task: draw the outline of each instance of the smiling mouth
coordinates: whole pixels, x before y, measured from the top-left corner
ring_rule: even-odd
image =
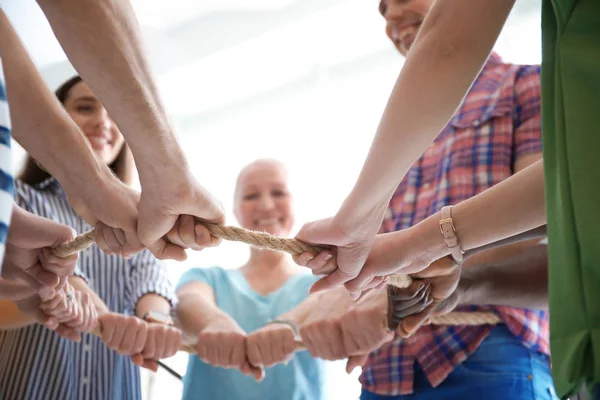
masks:
[[[280,219],[278,218],[265,218],[263,219],[259,219],[255,220],[255,225],[258,226],[272,225],[280,223]]]

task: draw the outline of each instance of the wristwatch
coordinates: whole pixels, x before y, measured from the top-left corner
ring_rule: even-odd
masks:
[[[170,315],[159,311],[147,311],[142,317],[143,321],[150,322],[159,323],[172,326],[173,324],[173,320]]]
[[[460,244],[459,240],[457,236],[452,217],[452,206],[446,206],[441,209],[440,214],[441,217],[439,223],[441,232],[444,238],[446,244],[449,249],[451,254],[455,261],[459,263],[463,261],[463,256],[464,252]]]

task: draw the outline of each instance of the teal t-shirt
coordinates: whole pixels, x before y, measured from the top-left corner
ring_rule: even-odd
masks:
[[[183,382],[183,400],[236,400],[240,399],[257,400],[318,400],[323,398],[323,385],[325,378],[325,364],[323,360],[314,358],[306,351],[299,351],[287,365],[279,364],[266,369],[266,376],[262,382],[258,382],[236,370],[209,366],[194,355],[190,355],[187,369]],[[182,276],[177,287],[193,282],[203,282],[211,286],[214,291],[218,307],[233,318],[243,330],[249,333],[260,328],[283,313],[291,310],[307,298],[311,286],[318,278],[304,273],[293,276],[280,288],[266,296],[262,296],[252,289],[239,269],[229,270],[218,267],[204,269],[198,268],[191,269]]]

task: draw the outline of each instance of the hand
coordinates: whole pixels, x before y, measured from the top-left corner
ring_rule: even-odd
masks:
[[[377,235],[369,256],[359,275],[354,279],[346,283],[346,288],[350,291],[357,291],[364,287],[379,283],[385,277],[396,273],[411,274],[417,273],[423,270],[429,266],[435,261],[427,250],[420,250],[422,245],[416,231],[412,228],[395,232]]]
[[[235,368],[240,370],[245,375],[253,375],[257,381],[262,379],[262,369],[250,364],[246,356],[246,333],[229,316],[223,315],[213,319],[198,333],[196,348],[198,356],[202,361],[211,365],[226,368]]]
[[[98,316],[95,306],[91,300],[89,294],[76,290],[66,281],[60,289],[56,291],[53,297],[43,301],[39,308],[47,315],[56,318],[57,321],[77,331],[84,332],[91,332],[96,325]]]
[[[295,347],[295,333],[291,326],[280,323],[271,323],[249,334],[247,338],[247,348],[248,360],[252,365],[269,367],[282,362],[287,363],[294,355]]]
[[[147,329],[146,342],[140,354],[136,354],[132,356],[133,364],[152,370],[156,372],[158,368],[157,360],[170,357],[177,353],[181,346],[182,338],[182,332],[175,327],[159,323],[150,322]]]
[[[314,274],[329,274],[315,283],[311,289],[311,293],[327,289],[331,289],[350,281],[357,276],[363,267],[364,263],[368,256],[379,226],[367,226],[359,231],[351,231],[346,227],[347,223],[342,223],[339,218],[335,217],[308,223],[303,226],[295,238],[309,243],[336,246],[336,257],[332,257],[332,253],[328,251],[323,252],[313,258],[312,254],[306,253],[293,257],[299,265],[306,266],[312,269]],[[361,288],[356,287],[349,291],[354,298],[358,298]]]
[[[130,356],[140,354],[145,348],[148,331],[148,324],[138,317],[110,312],[101,315],[98,319],[99,325],[101,328],[101,340],[111,349],[121,354]]]
[[[71,240],[76,236],[72,228],[32,214],[15,205],[13,211],[10,230],[7,238],[6,251],[2,271],[2,277],[9,280],[20,281],[28,285],[37,292],[43,292],[50,293],[59,283],[59,278],[68,276],[73,272],[78,258],[76,254],[63,259],[53,255],[49,248],[67,241]],[[31,293],[24,293],[22,298],[30,297]]]
[[[220,239],[211,236],[207,228],[190,217],[194,217],[202,221],[217,223],[224,223],[224,211],[220,203],[204,188],[196,181],[189,171],[180,169],[171,172],[166,166],[157,179],[142,179],[142,194],[139,206],[138,234],[142,243],[159,259],[174,259],[182,261],[186,259],[185,248],[200,249],[206,247],[218,246]],[[169,242],[164,239],[164,235],[168,235]],[[143,178],[142,170],[139,177]]]
[[[358,301],[353,301],[345,290],[338,289],[334,292],[325,293],[320,303],[330,304],[330,306],[309,313],[300,329],[300,335],[309,352],[314,356],[330,360],[335,360],[355,355],[368,353],[393,339],[393,332],[387,328],[387,293],[383,290],[373,290],[366,292]]]
[[[87,186],[79,185],[69,189],[65,186],[70,204],[80,217],[96,228],[96,244],[107,254],[116,254],[127,258],[142,250],[144,247],[139,240],[137,234],[137,210],[140,194],[113,176],[108,174],[101,178],[95,187],[93,185]]]
[[[46,314],[40,307],[42,301],[39,295],[35,295],[28,298],[17,301],[15,303],[23,313],[31,316],[40,324],[51,330],[53,330],[61,337],[78,342],[80,341],[80,335],[76,330],[61,323],[54,317]]]
[[[427,323],[432,316],[445,314],[453,310],[458,301],[457,293],[456,291],[459,283],[461,271],[461,266],[454,261],[452,257],[446,256],[436,261],[424,270],[416,274],[410,275],[414,278],[419,278],[424,280],[420,282],[416,280],[415,284],[422,285],[426,285],[429,291],[429,295],[432,300],[428,306],[423,310],[419,312],[418,308],[411,306],[411,300],[407,299],[405,311],[408,311],[409,315],[404,316],[397,330],[398,334],[402,337],[408,337],[415,333],[424,323]],[[411,287],[407,290],[397,290],[396,293],[401,294],[402,292],[410,294]]]

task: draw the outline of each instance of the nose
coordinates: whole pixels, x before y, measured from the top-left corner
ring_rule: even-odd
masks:
[[[103,107],[102,109],[95,113],[93,120],[93,124],[95,128],[106,130],[108,130],[112,128],[114,124],[112,120],[109,116],[107,112]]]
[[[260,209],[264,211],[268,211],[273,209],[274,207],[275,209],[275,202],[271,196],[271,195],[267,194],[260,196],[259,207]]]

